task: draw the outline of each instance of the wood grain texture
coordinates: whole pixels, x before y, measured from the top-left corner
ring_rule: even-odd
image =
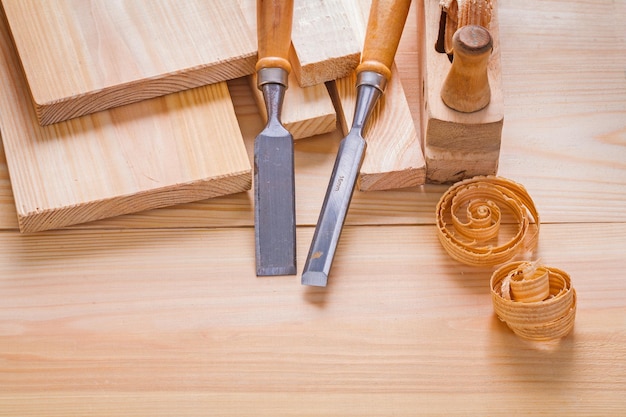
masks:
[[[5,416],[286,416],[342,417],[417,416],[501,416],[520,415],[622,416],[626,405],[626,301],[624,242],[626,219],[626,41],[626,2],[602,0],[499,0],[505,115],[499,173],[524,185],[534,199],[543,221],[536,258],[569,272],[580,299],[573,333],[556,346],[543,347],[521,341],[495,318],[489,299],[488,270],[459,266],[440,248],[433,225],[435,204],[447,186],[429,184],[409,189],[355,193],[334,265],[332,285],[323,290],[302,288],[296,277],[255,278],[252,192],[240,193],[78,225],[71,229],[19,235],[4,153],[0,152],[0,413]],[[342,134],[334,132],[295,143],[298,249],[303,264]],[[419,121],[420,91],[416,20],[410,17],[395,61],[415,120]],[[248,153],[263,122],[246,78],[227,82]]]
[[[500,0],[499,12],[502,48],[503,80],[507,122],[503,127],[499,174],[524,184],[535,201],[544,221],[550,223],[583,222],[626,222],[626,132],[626,87],[623,80],[623,69],[626,65],[626,45],[623,32],[603,23],[607,16],[617,23],[626,24],[626,12],[622,3],[609,4],[599,0],[590,3],[579,1],[569,4],[570,13],[560,14],[562,3],[557,1],[521,3]],[[247,192],[97,221],[81,227],[104,228],[249,227],[253,225],[252,192]],[[347,225],[433,224],[435,206],[446,186],[428,184],[422,187],[387,191],[355,192],[346,221]],[[295,147],[297,221],[299,225],[315,225],[342,134],[337,131],[297,143]],[[396,58],[397,67],[414,120],[418,124],[421,88],[417,49],[417,20],[409,16]],[[227,82],[250,158],[254,139],[263,126],[248,81],[242,78]],[[4,230],[17,229],[15,207],[4,156],[0,153],[0,228]],[[577,21],[589,18],[585,31],[571,32]],[[541,42],[546,48],[539,53],[531,46]],[[602,39],[604,47],[599,49],[597,39]],[[561,64],[563,71],[554,70]]]
[[[251,74],[256,61],[256,45],[236,1],[196,0],[182,2],[166,0],[129,2],[101,0],[86,2],[82,0],[2,0],[37,112],[38,120],[44,125],[170,93]]]
[[[4,87],[0,100],[0,124],[20,230],[30,232],[61,227],[103,218],[248,190],[251,185],[251,169],[226,84],[220,83],[44,127],[40,126],[28,96],[28,88],[20,70],[20,65],[11,44],[8,32],[3,22],[0,26],[0,82]]]
[[[499,1],[494,2],[493,14],[489,29],[493,42],[493,50],[489,59],[488,74],[491,97],[489,104],[481,110],[470,113],[462,113],[446,106],[441,98],[442,87],[450,71],[451,65],[447,55],[436,51],[434,46],[438,38],[441,10],[438,0],[424,0],[424,21],[417,24],[422,28],[421,37],[424,41],[425,60],[423,73],[425,90],[424,113],[424,155],[427,167],[427,181],[435,183],[451,183],[478,175],[492,175],[498,173],[498,167],[504,119],[504,98],[502,88],[502,75],[500,51],[500,35],[498,13]]]
[[[367,142],[367,147],[360,173],[358,187],[362,191],[387,190],[418,186],[425,183],[426,168],[417,127],[421,121],[413,119],[411,112],[398,71],[392,65],[392,76],[385,92],[370,118],[364,136]],[[338,80],[334,84],[334,94],[341,128],[345,136],[348,132],[353,120],[356,101],[356,75],[352,75]],[[351,5],[355,31],[362,41],[365,36],[365,24],[369,9],[369,1],[351,1],[344,4]]]
[[[294,23],[292,35],[293,52],[291,62],[300,86],[307,87],[347,76],[355,69],[359,62],[362,45],[353,29],[351,22],[352,18],[349,3],[343,0],[326,0],[322,1],[296,0],[294,11]]]
[[[282,277],[254,278],[254,237],[251,229],[184,230],[62,231],[34,236],[0,233],[0,335],[2,342],[0,385],[0,408],[7,415],[104,415],[256,415],[373,416],[384,415],[415,416],[417,407],[427,415],[510,415],[511,410],[531,415],[620,415],[626,405],[623,389],[626,384],[626,290],[622,277],[625,224],[548,225],[544,228],[539,256],[546,262],[568,270],[579,296],[578,313],[573,333],[556,345],[532,344],[519,339],[494,316],[488,289],[489,270],[462,266],[451,260],[437,243],[433,226],[346,227],[335,264],[333,285],[324,290],[301,287],[295,279]],[[304,254],[313,229],[299,228],[299,253]],[[602,257],[602,264],[580,260]]]

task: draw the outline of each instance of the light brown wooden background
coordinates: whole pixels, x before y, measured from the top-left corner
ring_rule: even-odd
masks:
[[[544,220],[537,254],[545,263],[569,271],[578,294],[578,312],[573,333],[556,345],[535,345],[520,340],[494,317],[488,290],[489,270],[479,270],[454,263],[438,245],[433,224],[435,206],[444,186],[355,194],[327,289],[301,287],[298,277],[256,278],[254,272],[253,197],[248,193],[111,219],[65,230],[29,235],[19,235],[5,162],[0,162],[0,416],[97,416],[287,416],[546,415],[624,415],[626,401],[626,125],[626,1],[501,1],[499,7],[505,112],[500,174],[526,185]],[[334,133],[296,143],[298,261],[301,272],[341,134]],[[397,62],[410,103],[418,107],[415,13],[411,14]],[[249,153],[262,123],[246,80],[229,82]]]

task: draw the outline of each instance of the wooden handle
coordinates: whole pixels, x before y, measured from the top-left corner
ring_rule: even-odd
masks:
[[[365,71],[373,71],[379,73],[388,81],[391,77],[391,68],[402,33],[409,10],[411,0],[373,0],[371,5],[368,22],[365,42],[361,58],[361,62],[357,69],[357,73]]]
[[[258,60],[256,66],[256,70],[267,68],[281,68],[288,72],[291,72],[291,66],[288,60],[288,55],[291,42],[291,36],[293,9],[293,0],[257,0],[257,21],[258,43]]]
[[[488,79],[488,63],[493,43],[489,31],[480,25],[466,25],[457,30],[453,37],[453,52],[454,56],[452,65],[442,87],[441,97],[445,104],[455,110],[462,112],[472,112],[477,111],[487,106],[490,101],[491,95]]]

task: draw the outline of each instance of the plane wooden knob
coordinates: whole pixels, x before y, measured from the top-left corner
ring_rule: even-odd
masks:
[[[453,36],[453,61],[449,72],[443,84],[441,92],[441,98],[447,106],[455,110],[468,113],[480,110],[489,104],[491,97],[491,92],[489,84],[487,67],[493,46],[491,35],[487,29],[478,25],[467,25],[458,29]]]

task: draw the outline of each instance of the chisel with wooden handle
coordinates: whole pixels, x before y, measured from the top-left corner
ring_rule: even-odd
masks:
[[[288,75],[291,69],[288,59],[288,54],[291,42],[291,33],[293,10],[293,0],[257,0],[258,60],[256,65],[257,75],[257,86],[263,93],[267,114],[267,124],[261,133],[256,137],[254,145],[255,240],[256,246],[256,272],[258,276],[277,275],[296,275],[296,248],[295,195],[293,141],[292,135],[282,126],[281,113],[285,91],[288,86]]]
[[[361,57],[361,62],[357,68],[357,97],[353,122],[350,132],[341,142],[337,156],[301,279],[302,285],[326,286],[332,263],[366,149],[366,142],[363,137],[363,130],[368,118],[391,76],[391,68],[408,13],[411,0],[373,0],[371,5],[363,50]]]

